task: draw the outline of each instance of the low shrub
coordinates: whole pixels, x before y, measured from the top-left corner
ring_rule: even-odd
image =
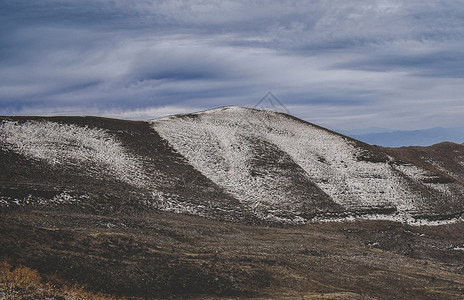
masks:
[[[99,293],[94,293],[86,290],[85,286],[74,285],[70,286],[58,278],[51,276],[48,277],[49,280],[45,280],[37,271],[24,266],[19,266],[15,268],[5,260],[0,263],[0,298],[7,300],[19,299],[24,300],[31,299],[49,299],[80,300],[90,299],[99,300],[116,300],[118,298]]]

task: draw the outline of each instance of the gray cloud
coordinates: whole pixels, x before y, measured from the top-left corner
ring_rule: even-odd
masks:
[[[464,8],[459,1],[345,1],[268,1],[264,4],[253,1],[70,1],[7,1],[0,3],[0,114],[55,113],[91,114],[146,117],[151,112],[162,112],[164,107],[174,107],[177,113],[182,106],[187,111],[232,104],[252,105],[270,89],[300,117],[334,128],[346,128],[376,126],[410,129],[423,127],[464,125],[461,119],[464,69]]]

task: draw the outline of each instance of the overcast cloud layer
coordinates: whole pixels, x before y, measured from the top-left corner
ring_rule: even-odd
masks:
[[[399,129],[415,129],[439,126],[464,126],[464,6],[462,1],[412,1],[329,1],[157,1],[95,0],[37,1],[3,0],[0,5],[0,114],[39,114],[98,115],[142,119],[227,105],[253,106],[268,90],[272,91],[294,115],[324,126],[347,129],[375,126]]]

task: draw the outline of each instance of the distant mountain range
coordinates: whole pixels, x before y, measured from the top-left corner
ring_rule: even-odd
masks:
[[[428,129],[405,131],[392,130],[379,127],[371,127],[366,129],[343,130],[339,130],[339,132],[358,140],[371,144],[387,147],[419,146],[429,146],[438,143],[447,141],[457,143],[464,143],[464,127],[446,128],[440,127],[436,127]]]

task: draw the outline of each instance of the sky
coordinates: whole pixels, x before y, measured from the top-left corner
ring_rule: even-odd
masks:
[[[270,90],[293,115],[325,127],[345,129],[378,127],[407,130],[435,127],[464,126],[464,5],[462,1],[445,0],[363,1],[346,0],[300,1],[228,1],[52,0],[31,1],[15,0],[0,0],[0,115],[95,115],[131,119],[150,119],[171,114],[190,112],[228,105],[253,106]]]

